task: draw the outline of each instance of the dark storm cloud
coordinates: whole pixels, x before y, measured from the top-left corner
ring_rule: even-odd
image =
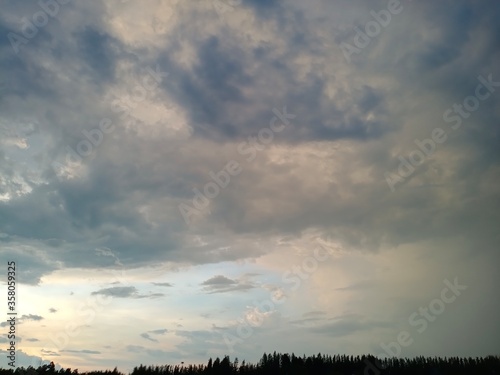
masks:
[[[130,255],[139,263],[144,262],[144,254],[150,254],[152,259],[161,254],[165,255],[164,249],[169,247],[163,230],[153,230],[145,225],[134,211],[122,206],[118,185],[120,180],[106,175],[104,167],[99,176],[92,177],[85,183],[56,183],[51,187],[38,187],[30,194],[21,199],[8,203],[0,203],[1,220],[9,218],[2,226],[9,235],[1,240],[14,244],[22,238],[45,241],[51,249],[49,257],[54,259],[63,260],[67,265],[102,266],[113,265],[113,260],[97,256],[93,249],[106,245],[114,249],[120,258],[131,260]],[[127,237],[118,236],[121,227],[136,227],[139,232],[149,232],[142,235],[130,233]],[[96,241],[87,242],[81,234],[85,227],[96,233]],[[25,260],[25,266],[37,261],[37,257]],[[46,269],[56,269],[55,263],[47,262]],[[137,252],[137,248],[149,248],[148,252]],[[113,243],[101,240],[101,238],[114,238]],[[15,259],[21,259],[23,252],[16,254]],[[161,248],[156,247],[162,242]],[[23,280],[30,281],[25,276]],[[116,224],[110,226],[111,221]],[[65,242],[66,246],[60,247]]]
[[[494,109],[498,104],[499,97],[496,93],[487,101],[481,102],[481,108],[470,116],[475,128],[463,127],[465,132],[447,140],[445,147],[460,155],[470,146],[474,149],[475,157],[464,157],[451,179],[441,188],[427,189],[403,188],[395,194],[389,194],[383,180],[369,186],[353,185],[355,200],[349,202],[327,195],[304,204],[297,219],[286,214],[270,217],[268,221],[259,217],[253,222],[229,220],[231,212],[248,212],[251,202],[246,205],[242,196],[220,203],[220,210],[214,209],[215,214],[238,231],[262,231],[277,224],[282,230],[299,230],[307,221],[312,226],[332,226],[331,234],[357,247],[378,248],[383,237],[391,244],[411,243],[423,238],[441,238],[454,235],[458,229],[471,242],[491,242],[480,248],[492,248],[491,239],[495,237],[494,221],[485,219],[492,214],[490,202],[498,202],[498,195],[490,191],[487,197],[480,198],[482,208],[474,208],[472,204],[440,206],[439,189],[452,190],[457,202],[476,202],[478,185],[498,163],[500,154],[495,146],[499,136],[498,126],[499,118]],[[454,103],[460,103],[476,89],[478,75],[492,73],[500,82],[500,72],[494,62],[498,57],[498,37],[489,33],[489,24],[494,30],[499,26],[493,22],[500,12],[498,6],[483,8],[472,7],[463,2],[439,4],[440,12],[427,3],[412,4],[419,13],[419,22],[412,22],[407,12],[392,21],[393,32],[385,31],[359,57],[359,61],[353,63],[374,76],[389,71],[401,84],[401,96],[417,90],[424,96],[429,87],[449,99],[436,114],[434,123],[422,123],[422,129],[447,125],[442,118],[443,111]],[[370,168],[372,176],[382,176],[385,171],[397,168],[399,160],[390,156],[386,151],[399,144],[391,144],[389,134],[379,132],[380,128],[374,123],[374,135],[383,136],[379,149],[366,144],[367,153],[359,152],[345,163],[360,163]],[[391,119],[384,116],[385,97],[392,93],[369,86],[357,89],[355,104],[361,113],[378,108],[375,116],[388,122],[384,128],[402,136],[401,124],[411,120],[412,114],[391,123]],[[409,45],[397,30],[403,23],[415,31],[415,38],[421,38],[422,19],[430,25],[438,25],[436,38]],[[352,114],[350,125],[336,131],[363,133],[362,129],[370,123]],[[433,169],[442,176],[446,171],[439,166],[424,165],[413,177],[429,174],[428,183],[438,180],[430,173]],[[246,171],[239,187],[248,186],[262,175],[258,171]],[[272,194],[268,185],[267,192],[275,203],[283,196],[285,183]],[[484,44],[475,45],[469,35],[475,34],[484,35]],[[419,218],[426,211],[435,214],[433,221]],[[287,202],[297,202],[303,198],[287,196]],[[468,188],[453,191],[458,181]],[[405,212],[397,221],[392,214],[401,210]],[[332,128],[321,127],[316,131],[332,133]],[[331,192],[343,184],[340,180],[331,186]],[[413,140],[400,138],[401,147]],[[479,52],[466,52],[474,45]],[[444,56],[431,57],[433,51]],[[468,18],[463,27],[459,21]],[[336,200],[340,204],[325,204]],[[422,132],[419,140],[429,132]],[[382,226],[381,220],[388,220]]]
[[[257,46],[246,46],[246,41],[237,34],[233,38],[223,34],[208,37],[197,34],[189,40],[183,38],[179,29],[179,39],[168,47],[166,52],[160,56],[163,65],[174,74],[162,84],[166,91],[173,95],[174,99],[189,111],[195,131],[195,135],[216,140],[238,140],[253,135],[270,121],[272,108],[285,105],[301,119],[280,136],[279,142],[289,142],[293,143],[315,140],[356,139],[363,140],[379,137],[391,129],[384,121],[384,92],[377,92],[377,101],[371,101],[362,94],[343,92],[339,100],[349,100],[354,108],[360,100],[380,115],[378,121],[366,121],[348,107],[340,108],[325,95],[325,78],[320,69],[313,70],[303,77],[299,77],[297,65],[293,62],[298,54],[318,57],[318,67],[325,67],[327,61],[321,61],[326,45],[311,22],[303,17],[303,12],[276,2],[267,4],[247,4],[256,9],[266,9],[266,13],[279,17],[282,31],[275,40],[270,40]],[[179,51],[185,43],[196,49],[197,57],[195,65],[189,68],[173,62],[170,56]]]
[[[0,217],[9,219],[0,223],[7,235],[5,239],[16,245],[27,240],[44,244],[41,251],[47,251],[49,260],[44,269],[33,266],[30,277],[24,277],[25,282],[38,283],[39,276],[58,268],[56,259],[66,267],[102,267],[111,265],[108,259],[95,256],[94,249],[103,246],[113,249],[126,266],[146,265],[151,260],[184,259],[194,263],[212,261],[218,257],[205,252],[181,252],[183,227],[176,211],[165,227],[154,228],[137,214],[137,206],[145,202],[127,200],[131,194],[154,200],[163,197],[185,195],[189,189],[179,176],[187,167],[181,163],[162,176],[151,171],[157,161],[147,160],[151,156],[145,155],[140,171],[127,155],[143,155],[142,145],[120,127],[113,134],[115,145],[107,138],[103,146],[95,152],[95,159],[84,161],[89,170],[84,178],[67,181],[57,180],[48,164],[63,157],[68,146],[73,148],[83,138],[81,130],[91,130],[102,114],[100,95],[105,85],[116,79],[116,61],[137,62],[138,55],[146,60],[139,66],[154,66],[157,62],[149,56],[131,53],[98,22],[61,33],[57,31],[61,24],[56,22],[44,28],[58,42],[52,45],[42,37],[32,41],[40,44],[27,45],[26,52],[15,58],[11,55],[1,63],[10,70],[11,83],[8,98],[13,102],[3,106],[6,116],[12,118],[24,107],[21,98],[33,100],[30,112],[40,121],[40,135],[48,137],[50,148],[36,162],[44,171],[49,184],[35,184],[24,174],[33,189],[31,193],[0,205]],[[277,54],[273,45],[263,45],[248,51],[223,35],[207,37],[200,35],[195,45],[198,61],[191,70],[168,60],[166,52],[175,51],[176,41],[167,46],[165,54],[160,52],[159,64],[172,73],[162,85],[188,112],[198,130],[197,134],[212,139],[240,139],[261,129],[273,117],[271,104],[295,106],[305,117],[282,139],[295,142],[326,137],[365,137],[366,128],[356,115],[347,115],[323,100],[321,78],[312,73],[304,82],[297,82],[293,65],[285,62],[296,49]],[[363,106],[373,108],[382,103],[381,94],[377,92],[378,101],[361,89],[356,95],[363,99]],[[231,259],[248,256],[247,250],[222,255]],[[51,53],[61,64],[41,64],[40,60],[52,58]],[[245,88],[254,88],[255,94],[248,98],[241,91]],[[277,84],[278,91],[269,90],[266,81]],[[238,112],[249,106],[254,107],[250,115]],[[254,80],[248,71],[254,64],[257,69]],[[117,151],[113,156],[105,153],[105,146]],[[174,158],[174,152],[163,151],[165,158]],[[252,285],[237,285],[237,289],[250,289]],[[95,14],[105,17],[103,9],[96,9]],[[73,17],[69,10],[65,17]],[[263,96],[257,92],[266,90]],[[157,147],[162,148],[159,140]]]
[[[241,140],[256,133],[271,121],[273,108],[286,105],[290,112],[298,116],[293,125],[280,135],[278,142],[287,142],[294,143],[312,140],[356,139],[365,140],[381,136],[391,128],[383,123],[384,113],[383,92],[377,92],[366,86],[358,92],[344,94],[342,99],[351,101],[353,106],[360,101],[361,113],[348,109],[339,108],[325,96],[325,80],[318,72],[311,72],[302,80],[298,81],[296,67],[289,61],[294,52],[293,43],[281,54],[270,46],[264,46],[250,52],[232,41],[210,37],[197,44],[198,63],[194,68],[188,70],[171,62],[167,56],[163,56],[164,63],[173,73],[170,79],[164,83],[164,88],[176,98],[188,109],[195,129],[195,135],[216,140]],[[360,116],[368,110],[375,110],[379,115],[380,121],[364,121]],[[240,116],[250,107],[254,110],[247,116]],[[255,94],[242,95],[242,89]],[[252,68],[255,72],[251,79],[248,73]],[[307,49],[309,44],[303,43],[303,47]]]

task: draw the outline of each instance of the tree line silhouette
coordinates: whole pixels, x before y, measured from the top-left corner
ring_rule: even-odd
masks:
[[[252,375],[375,375],[496,375],[500,375],[500,356],[493,356],[470,358],[451,357],[447,358],[434,357],[398,358],[391,358],[379,359],[373,356],[324,355],[319,354],[306,357],[279,353],[268,354],[264,353],[259,362],[254,364],[241,362],[236,358],[232,362],[229,356],[214,359],[210,358],[206,365],[184,365],[183,363],[175,365],[141,365],[134,367],[130,375],[189,375],[193,374],[220,375],[247,374]],[[16,369],[0,369],[0,375],[116,375],[126,375],[118,371],[116,367],[112,370],[91,371],[79,373],[77,369],[71,370],[71,368],[57,370],[52,362],[36,368],[31,366],[27,368],[20,367]]]

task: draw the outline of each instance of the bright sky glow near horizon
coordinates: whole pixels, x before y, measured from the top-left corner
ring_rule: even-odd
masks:
[[[408,334],[398,356],[483,356],[500,354],[499,320],[500,168],[500,3],[495,1],[327,0],[95,0],[0,0],[0,321],[0,367],[8,367],[7,262],[16,262],[16,366],[28,366],[51,361],[65,368],[130,370],[138,364],[206,363],[208,359],[228,355],[254,363],[266,352],[388,355],[386,348],[404,332]]]

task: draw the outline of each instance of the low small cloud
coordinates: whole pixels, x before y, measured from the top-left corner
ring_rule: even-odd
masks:
[[[246,281],[234,280],[226,277],[222,275],[217,275],[199,284],[204,286],[203,290],[209,293],[221,293],[235,291],[243,291],[251,289],[256,287],[251,283]]]
[[[139,298],[137,299],[146,298],[151,298],[149,299],[157,298],[165,296],[165,294],[161,293],[148,293],[150,294],[146,294],[134,296],[134,298]]]
[[[152,284],[156,286],[169,287],[173,287],[173,284],[166,282],[153,282]]]
[[[322,316],[326,315],[326,312],[322,311],[309,311],[311,312],[307,312],[302,315],[304,317],[313,317]]]
[[[210,286],[219,285],[229,285],[236,284],[236,281],[233,280],[226,277],[222,275],[217,275],[203,282],[201,285],[206,285]]]
[[[91,295],[101,295],[118,298],[134,298],[138,299],[145,298],[157,298],[165,296],[163,293],[159,293],[139,294],[138,289],[132,286],[121,286],[119,287],[115,287],[105,288],[92,292]]]
[[[31,320],[35,321],[39,321],[45,318],[42,317],[42,316],[31,314],[27,315],[22,315],[22,317],[20,319],[24,321]]]
[[[145,332],[146,333],[142,333],[139,335],[143,338],[156,343],[158,342],[158,340],[153,338],[147,333]]]
[[[91,294],[94,295],[101,295],[113,297],[120,298],[134,297],[138,292],[136,288],[132,286],[128,286],[124,287],[116,287],[104,288],[97,291],[92,292]]]
[[[148,332],[153,334],[162,335],[168,332],[168,330],[166,329],[160,329],[156,330],[148,331]]]
[[[153,335],[163,335],[167,333],[169,331],[166,329],[156,329],[158,330],[153,330],[142,333],[139,335],[143,338],[153,342],[158,342],[158,340],[150,336]]]
[[[58,310],[54,308],[49,308],[49,312],[52,313],[56,313]]]

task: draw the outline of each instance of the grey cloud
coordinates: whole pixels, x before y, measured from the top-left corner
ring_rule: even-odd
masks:
[[[148,332],[153,334],[162,335],[168,332],[168,330],[166,329],[160,329],[156,330],[148,331]]]
[[[21,316],[16,318],[16,324],[20,324],[24,323],[28,321],[40,321],[44,319],[43,317],[35,314],[27,314],[29,315],[24,314]],[[0,323],[0,327],[4,327],[9,326],[9,322],[7,321],[3,321],[5,322]]]
[[[134,298],[151,298],[149,299],[159,298],[165,296],[165,294],[161,293],[150,293],[148,294],[138,295]]]
[[[17,275],[18,282],[32,285],[36,285],[40,282],[40,278],[44,275],[50,273],[59,267],[41,254],[34,244],[35,241],[23,240],[20,237],[7,235],[6,237],[0,238],[0,242],[2,242],[2,253],[0,254],[0,258],[5,264],[9,261],[15,261],[18,266]]]
[[[114,287],[101,289],[97,291],[92,292],[91,294],[94,295],[102,295],[121,298],[133,297],[137,295],[138,292],[136,288],[132,286],[128,287]]]
[[[217,275],[201,283],[201,285],[232,285],[237,283],[237,282],[222,275]]]
[[[153,342],[157,342],[159,341],[153,338],[147,333],[141,333],[140,336],[145,339]]]
[[[157,283],[159,282],[153,282],[152,284],[156,286],[171,287],[174,285],[172,284],[167,282],[163,282]]]
[[[148,298],[156,298],[165,296],[163,293],[158,293],[140,294],[136,287],[130,286],[119,286],[115,287],[105,288],[92,292],[91,295],[101,295],[118,298],[133,298],[137,299]]]
[[[122,50],[124,48],[119,46],[117,40],[104,33],[102,33],[88,25],[85,30],[75,35],[75,38],[78,42],[83,60],[87,63],[89,71],[83,71],[84,75],[91,77],[96,80],[96,82],[113,80],[115,77],[115,66],[117,59],[113,54],[116,51]]]
[[[244,291],[255,288],[254,284],[243,281],[238,281],[230,279],[222,275],[216,275],[200,284],[204,286],[203,290],[210,293],[220,293],[236,291]]]

